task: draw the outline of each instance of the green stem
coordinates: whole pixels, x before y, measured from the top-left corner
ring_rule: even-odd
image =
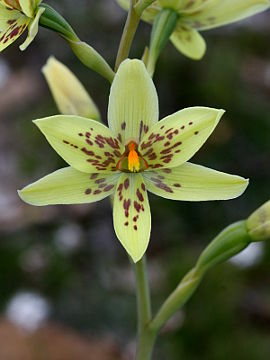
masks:
[[[115,72],[118,69],[122,61],[123,61],[128,57],[133,40],[140,20],[140,16],[135,12],[134,7],[136,1],[134,0],[130,0],[130,8],[128,14],[128,15],[122,36],[120,43],[115,66]]]
[[[138,15],[141,15],[146,8],[152,4],[155,0],[139,0],[135,6],[134,7],[134,8]]]
[[[146,259],[145,257],[138,262],[139,263],[134,264],[134,268],[136,277],[137,304],[138,322],[138,343],[136,356],[136,360],[150,360],[156,336],[156,332],[151,330],[148,326],[151,320],[152,315],[151,308],[151,304],[149,287],[147,275],[146,263]]]

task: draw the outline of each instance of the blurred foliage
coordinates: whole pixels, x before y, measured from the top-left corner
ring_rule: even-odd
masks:
[[[184,107],[198,105],[224,108],[227,112],[218,128],[204,147],[192,160],[197,163],[250,178],[250,187],[240,199],[224,202],[190,203],[168,201],[150,195],[153,227],[148,259],[154,309],[158,307],[184,274],[191,268],[202,249],[217,233],[230,223],[246,217],[269,197],[270,76],[269,11],[240,25],[207,32],[208,52],[202,61],[194,62],[184,58],[169,44],[160,58],[154,79],[159,93],[161,117]],[[0,308],[4,312],[10,298],[18,291],[25,289],[39,292],[52,303],[51,319],[88,334],[101,336],[110,333],[122,347],[134,340],[136,325],[136,305],[132,276],[127,257],[113,233],[110,206],[107,201],[87,206],[55,207],[31,209],[16,198],[14,211],[22,210],[18,218],[10,216],[9,222],[0,227]],[[186,305],[180,318],[164,332],[155,354],[155,360],[169,359],[208,360],[224,359],[266,360],[270,358],[269,338],[270,326],[270,245],[266,244],[263,257],[257,264],[248,268],[239,268],[230,263],[224,264],[208,274],[191,301]],[[105,120],[109,90],[107,82],[78,63],[63,40],[41,28],[38,38],[26,53],[20,53],[16,46],[9,48],[2,57],[8,61],[14,75],[24,72],[34,74],[30,81],[39,83],[37,92],[27,98],[22,95],[17,107],[11,103],[1,116],[0,150],[6,160],[1,168],[1,195],[12,194],[16,197],[16,190],[65,164],[29,120],[58,113],[40,70],[51,53],[69,66],[82,81],[98,104]],[[78,6],[71,0],[60,1],[49,1],[68,19],[81,37],[95,47],[113,64],[126,14],[111,0],[78,0]],[[150,35],[150,26],[141,24],[131,55],[140,57]],[[75,225],[76,246],[69,250],[59,245],[70,231],[69,223]],[[5,214],[9,207],[0,203],[0,213]]]

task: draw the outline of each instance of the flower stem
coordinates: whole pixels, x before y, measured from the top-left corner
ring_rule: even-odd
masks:
[[[151,330],[148,326],[151,320],[152,313],[151,308],[151,304],[149,287],[147,275],[146,263],[146,259],[144,256],[138,263],[134,264],[134,268],[136,279],[137,304],[138,322],[138,343],[136,356],[136,360],[150,360],[156,336],[156,332]]]
[[[130,0],[130,6],[126,22],[120,43],[115,66],[115,72],[118,69],[122,61],[123,61],[128,57],[133,40],[138,26],[139,25],[140,17],[134,9],[134,6],[136,2],[136,0]]]

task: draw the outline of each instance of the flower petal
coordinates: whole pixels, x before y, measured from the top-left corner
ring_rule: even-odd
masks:
[[[144,134],[148,133],[150,127],[158,121],[158,98],[154,84],[147,71],[143,62],[139,60],[130,60],[128,59],[121,64],[118,71],[115,76],[112,86],[109,100],[108,119],[109,127],[117,138],[124,144],[132,140],[138,143]]]
[[[119,178],[119,174],[102,174],[98,173],[88,174],[80,172],[71,167],[66,167],[46,176],[34,183],[26,187],[18,192],[22,200],[29,204],[37,206],[63,204],[76,204],[89,203],[101,200],[112,194],[115,190],[115,186]]]
[[[35,17],[34,16],[34,12],[35,8],[36,5],[34,0],[19,0],[20,5],[22,10],[25,15],[31,18]]]
[[[16,10],[12,10],[12,11],[8,8],[0,3],[0,35],[2,30],[3,31],[4,31],[10,27],[17,19],[21,17],[21,13],[20,12]],[[1,39],[1,34],[0,37]]]
[[[100,114],[94,102],[82,84],[70,70],[62,63],[53,57],[50,57],[46,65],[41,69],[47,81],[59,110],[62,114],[69,115],[77,115],[100,121]]]
[[[38,32],[39,22],[40,18],[42,14],[45,10],[45,8],[39,8],[35,17],[30,23],[28,34],[27,38],[26,39],[22,45],[20,45],[20,50],[23,51],[30,45],[35,38]]]
[[[29,23],[30,19],[22,15],[20,17],[13,21],[11,25],[6,29],[2,32],[0,32],[0,52],[2,51],[15,41],[26,29]]]
[[[146,251],[150,239],[151,223],[151,216],[147,193],[145,187],[143,179],[140,174],[130,174],[122,174],[117,185],[116,192],[114,199],[113,211],[114,225],[115,231],[118,238],[135,263],[140,260]]]
[[[173,169],[164,169],[148,172],[144,172],[143,176],[146,184],[147,190],[159,196],[173,200],[196,201],[223,200],[231,199],[240,196],[245,190],[248,185],[248,180],[238,176],[228,174],[190,163],[186,163]]]
[[[182,53],[186,56],[194,60],[200,60],[204,56],[206,49],[206,44],[203,38],[199,33],[199,32],[192,28],[181,24],[181,22],[179,22],[175,30],[171,36],[170,39],[178,51]]]
[[[208,138],[216,127],[224,111],[205,107],[191,107],[177,112],[167,117],[159,122],[150,130],[150,134],[144,137],[139,147],[140,152],[149,165],[149,169],[153,169],[165,167],[168,168],[178,166],[189,160],[200,148]]]
[[[222,1],[210,1],[199,11],[189,15],[189,17],[185,19],[185,22],[191,26],[196,28],[200,30],[204,30],[213,28],[230,23],[241,20],[263,11],[269,8],[270,4],[268,0],[226,0]]]
[[[66,162],[77,170],[88,173],[99,172],[108,172],[115,171],[115,167],[124,149],[117,139],[113,138],[111,131],[105,126],[93,120],[76,116],[58,115],[34,121],[51,145]]]

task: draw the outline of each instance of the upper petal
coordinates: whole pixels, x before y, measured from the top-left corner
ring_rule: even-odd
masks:
[[[111,132],[107,127],[96,121],[76,116],[58,115],[34,121],[45,136],[51,145],[65,161],[77,170],[88,173],[99,172],[109,172],[114,171],[117,163],[124,149],[117,139],[114,138]]]
[[[117,237],[133,260],[135,262],[139,261],[145,253],[150,239],[151,223],[151,216],[147,193],[142,176],[139,174],[130,174],[122,174],[118,182],[114,198],[113,211],[114,226]]]
[[[117,138],[124,144],[132,140],[138,143],[143,136],[147,133],[152,125],[158,121],[158,98],[154,84],[147,71],[143,62],[139,60],[130,60],[128,59],[121,64],[116,74],[112,84],[109,101],[108,118],[109,127]]]
[[[214,0],[212,1],[208,1],[205,6],[200,9],[202,10],[190,14],[185,20],[191,26],[201,30],[204,30],[216,27],[238,21],[268,9],[270,5],[269,0],[226,0],[220,1]]]
[[[70,167],[66,167],[46,176],[32,184],[27,186],[18,192],[22,200],[29,204],[37,206],[63,204],[76,204],[89,203],[101,200],[112,194],[119,177],[119,174],[103,174],[99,173],[88,174],[80,172]]]
[[[147,190],[159,196],[173,200],[196,201],[223,200],[232,199],[241,195],[245,190],[248,184],[248,180],[238,176],[228,174],[190,163],[186,163],[173,169],[164,169],[148,172],[144,172],[143,176],[146,184]]]
[[[46,64],[42,69],[42,71],[47,81],[56,103],[60,112],[65,115],[77,115],[95,120],[100,120],[100,114],[94,102],[84,87],[74,74],[62,63],[53,57],[50,57]]]
[[[204,56],[206,49],[206,44],[203,38],[199,33],[199,32],[192,28],[184,25],[183,25],[180,20],[175,30],[171,36],[170,39],[179,52],[183,53],[186,56],[194,60],[200,60]]]
[[[30,21],[31,20],[27,17],[23,15],[12,21],[11,25],[2,32],[0,30],[0,52],[2,51],[15,41],[26,29]]]
[[[167,117],[159,122],[151,129],[149,134],[144,137],[139,147],[139,150],[141,154],[148,163],[150,169],[164,167],[168,168],[178,166],[189,160],[200,148],[212,133],[224,112],[225,111],[204,107],[191,107],[177,112]]]

